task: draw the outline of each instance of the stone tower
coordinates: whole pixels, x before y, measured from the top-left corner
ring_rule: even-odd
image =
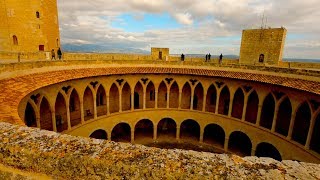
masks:
[[[283,49],[285,41],[287,29],[283,28],[270,28],[268,29],[257,29],[243,30],[242,37],[240,52],[240,56],[239,63],[250,64],[266,63],[269,64],[278,64],[278,62],[282,60]]]
[[[59,25],[58,21],[57,0],[3,0],[0,3],[0,51],[5,52],[28,52],[49,51],[52,49],[57,49],[60,45]]]

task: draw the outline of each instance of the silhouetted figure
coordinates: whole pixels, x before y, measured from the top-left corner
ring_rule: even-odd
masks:
[[[184,61],[185,56],[182,52],[181,57],[181,61]]]
[[[209,52],[208,57],[209,62],[211,58],[211,54]]]
[[[219,57],[219,62],[221,65],[222,61],[223,56],[221,52],[221,55]]]
[[[53,48],[51,51],[51,60],[55,59],[56,60],[55,56],[55,52]]]
[[[207,62],[208,58],[208,54],[206,54],[206,58],[205,62]]]
[[[58,48],[57,53],[59,60],[61,60],[62,56],[62,52],[60,48]]]

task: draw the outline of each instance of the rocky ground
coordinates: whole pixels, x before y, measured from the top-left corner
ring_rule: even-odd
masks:
[[[53,179],[308,179],[320,179],[320,165],[293,161],[285,161],[279,162],[269,158],[248,157],[242,158],[236,155],[220,154],[173,149],[162,149],[116,142],[62,135],[57,133],[13,125],[6,123],[0,123],[0,163],[6,167],[29,173],[26,175],[17,175],[11,171],[10,173],[0,166],[0,179],[14,179],[19,176],[18,180],[31,178],[30,173],[34,174],[44,174]]]

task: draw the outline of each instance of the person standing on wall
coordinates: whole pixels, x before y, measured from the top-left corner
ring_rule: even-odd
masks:
[[[222,62],[222,60],[223,56],[221,52],[221,55],[219,57],[219,64],[223,63]]]
[[[58,48],[57,53],[59,60],[61,60],[62,56],[62,52],[60,48]]]
[[[56,60],[55,56],[55,52],[53,48],[51,51],[51,60],[55,59]]]
[[[211,54],[209,52],[208,56],[208,60],[209,62],[211,58]]]

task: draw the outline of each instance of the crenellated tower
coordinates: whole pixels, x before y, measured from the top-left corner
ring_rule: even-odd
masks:
[[[57,47],[60,47],[60,39],[58,17],[57,4],[57,0],[23,0],[25,1],[17,0],[0,0],[0,51],[9,52],[28,52],[49,51],[52,49],[57,49]]]

